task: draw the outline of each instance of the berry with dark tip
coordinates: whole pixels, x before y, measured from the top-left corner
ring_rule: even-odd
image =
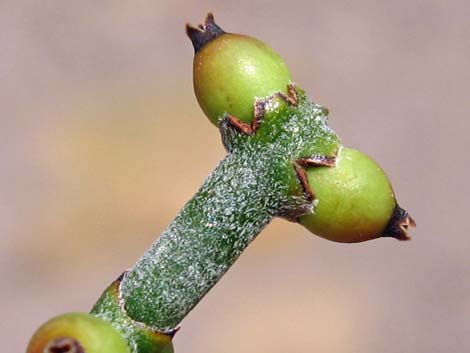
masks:
[[[217,126],[224,114],[229,114],[245,122],[252,122],[254,114],[254,104],[257,99],[261,99],[279,92],[287,94],[287,86],[291,81],[291,76],[283,59],[267,45],[257,39],[239,34],[226,33],[216,25],[210,13],[206,19],[204,24],[197,27],[187,25],[187,33],[193,44],[195,51],[193,67],[193,80],[195,93],[200,106],[211,122]]]
[[[350,243],[369,240],[383,236],[391,236],[403,240],[407,239],[405,223],[414,226],[414,221],[406,214],[395,212],[397,206],[393,190],[385,173],[370,157],[354,149],[342,147],[337,156],[335,166],[307,168],[308,183],[313,191],[316,201],[313,213],[301,216],[298,221],[312,232],[322,237],[333,241]]]
[[[119,332],[109,323],[102,319],[86,313],[67,313],[51,319],[41,326],[32,337],[27,348],[27,353],[131,353],[130,349],[126,342]]]

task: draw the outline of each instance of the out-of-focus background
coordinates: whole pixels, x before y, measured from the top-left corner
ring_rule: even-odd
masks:
[[[258,237],[229,272],[184,321],[175,339],[176,353],[303,352],[342,353],[470,352],[469,176],[468,139],[470,98],[470,1],[411,0],[383,1],[195,1],[21,1],[5,0],[0,3],[0,202],[0,338],[3,352],[22,352],[34,330],[47,319],[65,311],[88,311],[101,292],[119,273],[133,264],[191,196],[224,155],[218,132],[203,116],[192,93],[192,47],[184,32],[185,22],[199,23],[209,9],[227,31],[246,33],[266,41],[285,58],[297,83],[308,91],[314,101],[332,107],[330,123],[346,143],[372,155],[389,173],[401,205],[410,211],[419,224],[410,243],[386,239],[352,245],[336,244],[314,236],[299,226],[277,219]]]

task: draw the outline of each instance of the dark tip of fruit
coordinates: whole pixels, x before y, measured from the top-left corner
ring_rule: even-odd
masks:
[[[407,211],[403,209],[397,204],[394,210],[391,218],[387,226],[384,231],[383,236],[386,237],[391,237],[395,238],[399,240],[409,240],[411,239],[408,233],[409,229],[416,226],[416,224],[412,217],[409,215]]]
[[[212,13],[208,13],[205,19],[203,24],[200,24],[196,27],[190,24],[186,24],[186,32],[192,43],[196,53],[207,43],[225,33],[214,21],[214,17]]]
[[[78,341],[72,338],[68,337],[60,337],[51,341],[46,347],[43,352],[46,353],[86,353],[85,351]]]

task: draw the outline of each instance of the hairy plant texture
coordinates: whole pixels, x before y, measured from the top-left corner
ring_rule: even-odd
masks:
[[[293,222],[304,222],[306,226],[320,233],[334,225],[334,240],[343,241],[372,239],[384,235],[406,240],[408,228],[415,223],[405,211],[397,205],[385,174],[362,155],[349,151],[349,155],[360,155],[359,162],[344,163],[335,170],[342,146],[338,137],[327,125],[328,109],[310,101],[304,91],[292,84],[284,62],[269,47],[250,37],[228,34],[215,24],[210,13],[203,25],[186,27],[196,52],[195,67],[196,78],[195,87],[199,102],[212,122],[219,127],[227,155],[207,179],[199,190],[131,270],[125,272],[106,289],[93,308],[86,322],[97,322],[104,327],[103,332],[112,332],[101,337],[100,343],[113,335],[118,345],[123,337],[131,353],[172,353],[173,348],[171,340],[181,321],[226,272],[250,243],[274,217],[281,217]],[[51,334],[35,336],[49,351],[85,353],[80,327],[71,325],[66,337]],[[352,207],[341,208],[340,219],[333,217],[328,209],[315,215],[315,205],[330,199],[339,204],[351,195],[344,176],[359,175],[363,172],[361,187],[353,192],[363,194]],[[349,213],[349,209],[373,207],[372,202],[388,202],[371,222],[380,221],[366,237],[361,237],[362,228],[355,234],[351,234],[351,224],[370,223],[359,209]],[[314,183],[315,173],[320,167],[327,177],[322,184]],[[384,192],[386,197],[371,197],[370,192]],[[318,187],[322,198],[317,198],[313,184]],[[367,183],[372,174],[375,182]],[[76,316],[72,315],[66,319],[74,321]],[[41,353],[29,349],[27,353]],[[350,173],[351,164],[355,169]],[[378,186],[371,189],[367,185]]]

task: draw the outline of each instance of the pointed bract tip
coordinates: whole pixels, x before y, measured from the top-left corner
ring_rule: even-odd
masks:
[[[215,23],[213,14],[210,11],[206,16],[203,24],[199,24],[198,26],[194,26],[190,24],[186,24],[186,33],[190,39],[193,45],[196,54],[204,45],[221,35],[225,33],[219,26]]]
[[[177,332],[181,329],[181,326],[178,326],[164,333],[167,335],[171,337],[172,338],[174,337]]]
[[[402,208],[397,204],[394,210],[391,218],[387,226],[384,231],[383,236],[386,237],[392,237],[402,241],[411,239],[408,233],[410,229],[416,227],[416,223],[413,218],[409,215],[407,211]]]
[[[214,16],[212,12],[208,12],[205,18],[204,22],[207,26],[208,23],[213,23],[215,24],[214,20]]]

